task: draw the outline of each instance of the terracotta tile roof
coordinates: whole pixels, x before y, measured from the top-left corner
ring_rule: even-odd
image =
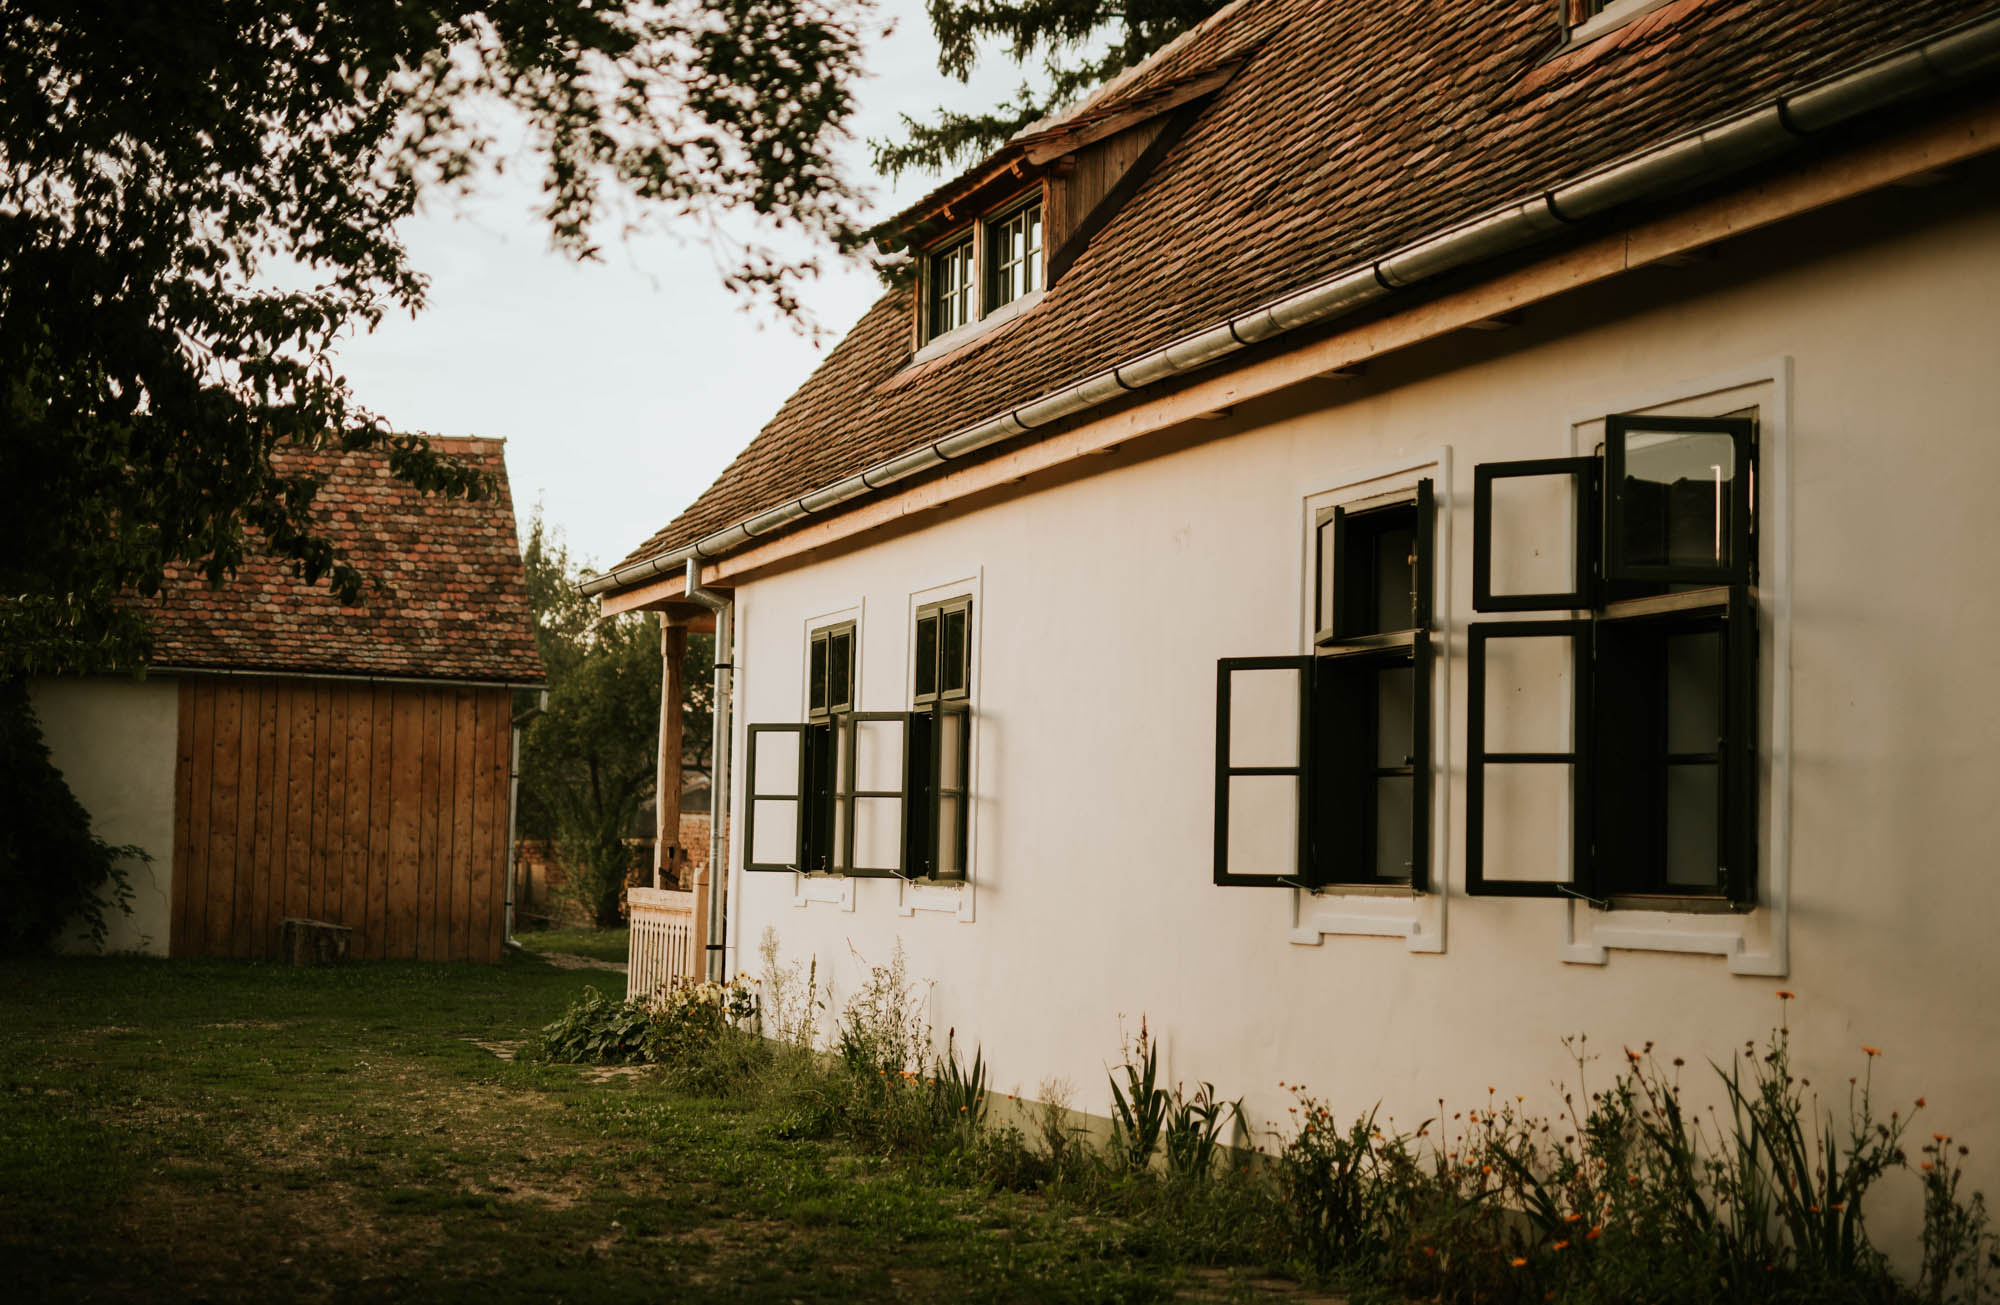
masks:
[[[619,564],[646,560],[1231,316],[1709,122],[1753,107],[2000,6],[1987,0],[1676,0],[1600,39],[1550,59],[1557,42],[1549,0],[1411,0],[1398,4],[1301,0],[1250,0],[1222,11],[1116,88],[1119,100],[1240,56],[1244,65],[1038,306],[985,339],[907,373],[915,294],[901,289],[884,295],[714,483],[691,506]]]
[[[500,440],[450,437],[432,443],[495,474],[498,496],[474,502],[426,496],[390,476],[387,453],[281,453],[275,461],[282,473],[314,472],[326,477],[316,501],[317,515],[337,550],[385,588],[367,590],[356,607],[341,607],[324,582],[310,586],[285,564],[254,552],[226,587],[214,591],[192,570],[171,571],[156,610],[154,667],[326,673],[525,683],[543,682]]]

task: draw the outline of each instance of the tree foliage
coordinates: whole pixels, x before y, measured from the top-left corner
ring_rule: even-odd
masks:
[[[997,43],[1006,57],[1024,68],[1039,55],[1046,85],[1039,89],[1025,81],[1011,98],[989,110],[967,113],[940,108],[923,120],[902,115],[903,139],[871,141],[876,168],[896,177],[911,169],[944,173],[975,162],[1028,124],[1051,113],[1140,62],[1229,2],[1218,0],[927,0],[927,11],[939,49],[938,70],[962,83],[968,81],[987,44]]]
[[[241,562],[253,535],[306,578],[356,598],[365,580],[313,530],[314,481],[272,469],[280,445],[388,447],[394,474],[428,491],[478,497],[482,476],[413,437],[399,436],[357,403],[331,357],[338,337],[423,306],[426,284],[396,232],[425,196],[471,184],[497,153],[501,130],[519,122],[543,168],[544,215],[556,247],[587,258],[606,214],[619,204],[708,225],[745,217],[760,235],[730,249],[724,279],[753,299],[796,312],[795,287],[812,265],[775,252],[775,232],[838,243],[853,240],[852,197],[830,157],[849,112],[869,0],[247,0],[163,5],[151,0],[0,0],[0,511],[0,675],[138,664],[147,652],[146,620],[125,596],[154,594],[170,566],[187,565],[219,583]]]
[[[572,562],[559,532],[547,526],[538,511],[532,516],[524,556],[539,649],[549,680],[547,710],[530,724],[522,746],[523,781],[517,820],[521,835],[552,840],[565,877],[564,890],[598,925],[616,924],[620,893],[630,872],[644,868],[626,838],[648,832],[637,824],[656,783],[661,665],[659,625],[651,613],[601,618],[596,603],[575,588],[586,568]],[[685,755],[705,758],[711,737],[710,636],[694,635],[683,665]]]
[[[139,847],[112,846],[91,831],[89,817],[68,788],[47,747],[24,683],[0,679],[0,782],[8,796],[6,820],[0,822],[0,957],[45,950],[67,926],[75,925],[101,949],[107,934],[106,910],[116,909],[129,915],[132,893],[122,861],[150,859]]]

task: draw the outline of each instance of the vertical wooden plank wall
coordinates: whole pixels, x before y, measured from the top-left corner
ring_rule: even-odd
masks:
[[[252,678],[187,678],[180,681],[171,955],[261,959],[275,955],[281,919],[297,915],[349,926],[358,958],[498,961],[503,949],[508,769],[511,757],[511,695],[508,690]]]

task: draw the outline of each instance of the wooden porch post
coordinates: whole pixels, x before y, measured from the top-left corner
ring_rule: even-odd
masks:
[[[687,856],[679,843],[683,773],[684,688],[681,669],[687,644],[687,628],[678,619],[662,612],[661,616],[662,683],[658,771],[656,779],[656,861],[653,878],[654,888],[682,889]]]

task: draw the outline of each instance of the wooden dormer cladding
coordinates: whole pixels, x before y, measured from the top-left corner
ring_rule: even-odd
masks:
[[[896,223],[913,249],[930,249],[950,234],[1007,208],[1039,186],[1043,195],[1045,248],[1049,251],[1048,283],[1053,286],[1091,237],[1142,182],[1168,146],[1184,132],[1202,107],[1242,66],[1239,58],[1134,94],[1112,96],[1100,103],[1088,104],[1049,125],[1016,136],[979,167],[935,191],[903,213]]]

